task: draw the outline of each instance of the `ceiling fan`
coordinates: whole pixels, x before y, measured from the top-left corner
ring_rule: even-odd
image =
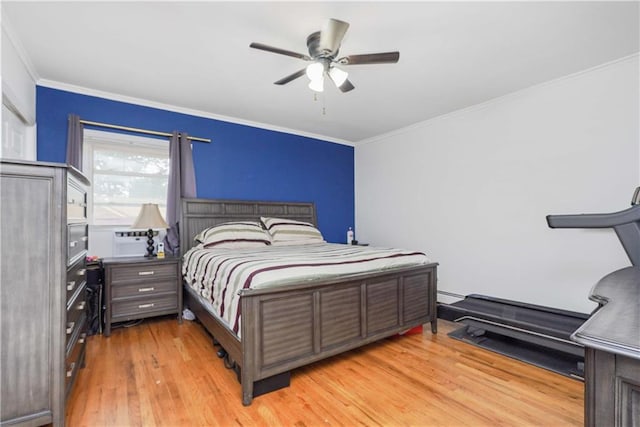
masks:
[[[351,55],[337,58],[341,43],[349,26],[347,22],[334,19],[329,19],[320,31],[310,34],[307,38],[308,55],[270,46],[260,43],[251,43],[249,47],[313,62],[306,67],[275,82],[278,85],[283,85],[306,74],[310,78],[309,88],[318,92],[322,92],[324,88],[324,79],[326,75],[343,92],[348,92],[355,88],[348,78],[348,73],[337,67],[337,65],[353,65],[391,63],[397,63],[399,59],[399,52],[390,52],[367,54]]]

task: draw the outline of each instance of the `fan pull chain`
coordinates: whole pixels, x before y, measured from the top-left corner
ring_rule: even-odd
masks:
[[[326,100],[324,92],[322,94],[321,92],[322,110],[322,115],[325,116],[326,114],[326,110],[325,108],[326,104],[325,102]],[[317,97],[317,93],[313,95],[316,97],[316,101],[318,100]]]
[[[322,97],[322,115],[325,116],[326,114],[326,98],[323,92]],[[318,100],[318,94],[319,93],[315,92],[313,94],[314,99],[313,97],[314,102],[317,102]]]
[[[323,92],[322,101],[323,102],[322,109],[322,115],[325,116],[326,114],[326,108],[325,110],[326,102],[326,98]]]

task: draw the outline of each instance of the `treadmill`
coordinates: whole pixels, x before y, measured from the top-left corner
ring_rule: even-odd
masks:
[[[584,379],[584,347],[570,339],[571,335],[588,319],[590,315],[475,294],[471,294],[461,301],[445,306],[439,306],[439,317],[461,323],[464,327],[450,333],[449,336],[577,379]],[[630,208],[617,212],[601,214],[550,215],[546,217],[549,228],[613,228],[633,265],[640,266],[640,187],[637,187],[633,195]]]

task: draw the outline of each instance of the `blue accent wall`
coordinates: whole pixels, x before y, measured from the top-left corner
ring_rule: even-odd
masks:
[[[67,114],[74,113],[86,120],[168,132],[175,130],[186,132],[191,135],[211,139],[212,143],[193,143],[194,164],[196,173],[197,196],[201,198],[218,198],[316,202],[318,226],[328,242],[345,242],[347,228],[354,225],[354,151],[352,147],[321,140],[174,112],[44,87],[36,86],[37,156],[39,161],[66,162]]]

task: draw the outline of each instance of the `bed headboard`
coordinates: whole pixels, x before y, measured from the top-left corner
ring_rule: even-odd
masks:
[[[182,255],[192,247],[195,235],[205,228],[229,221],[260,221],[260,216],[267,216],[291,219],[308,222],[317,225],[315,204],[311,202],[286,202],[209,199],[183,198],[180,225],[180,250]]]

